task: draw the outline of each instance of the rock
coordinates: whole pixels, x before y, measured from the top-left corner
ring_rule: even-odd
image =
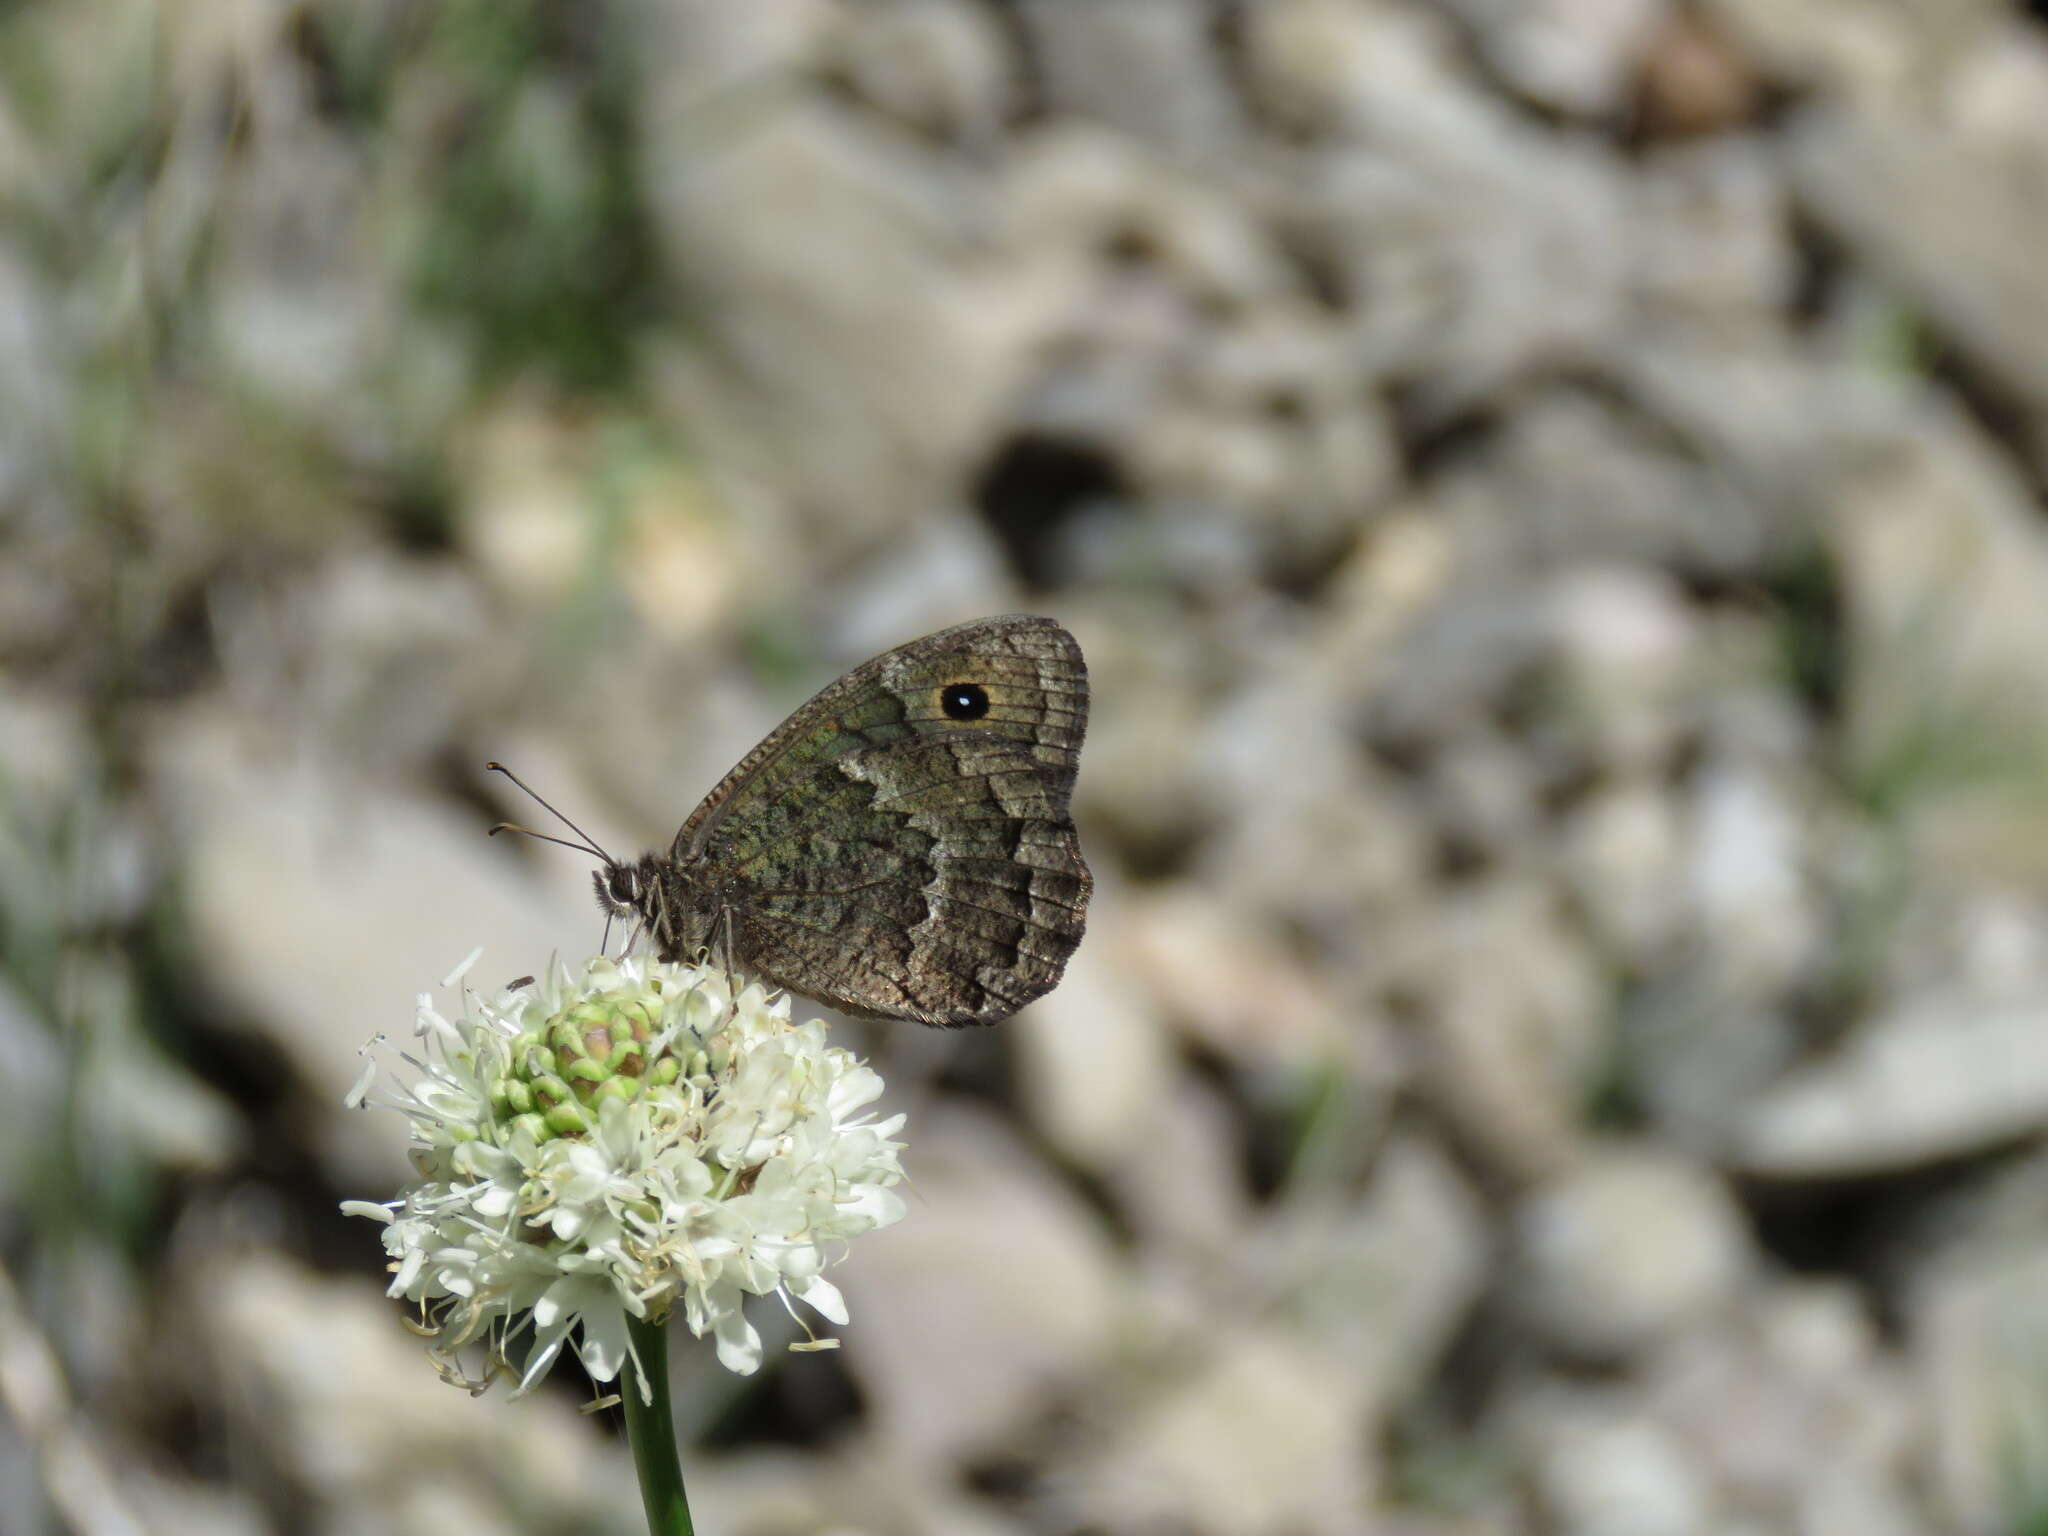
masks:
[[[58,385],[53,360],[61,357],[56,296],[50,290],[49,279],[30,262],[18,240],[0,241],[0,424],[0,496],[25,509],[57,469],[51,447],[62,440],[72,403],[66,390]],[[68,595],[58,586],[25,581],[28,572],[11,561],[6,565],[12,580],[0,574],[0,614],[7,615],[0,638],[13,651],[25,634],[42,627],[24,622],[38,596],[45,605]],[[0,181],[25,184],[29,167],[15,164],[7,130],[0,127]],[[9,547],[19,560],[34,524],[25,518],[10,531]],[[56,529],[47,525],[39,530],[45,538]]]
[[[2048,50],[2037,27],[1994,6],[1986,6],[1975,27],[1965,22],[1943,81],[1946,89],[1941,106],[1959,139],[1986,153],[2023,156],[2026,162],[2038,165],[2042,132],[2048,125]]]
[[[1913,1503],[1898,1489],[1872,1485],[1827,1470],[1813,1480],[1800,1502],[1796,1517],[1800,1530],[1815,1532],[1855,1531],[1861,1536],[1918,1536],[1932,1528]]]
[[[209,231],[203,222],[159,234],[167,252],[186,242],[217,244],[209,270],[220,289],[207,314],[206,345],[219,353],[215,366],[242,389],[272,406],[272,422],[311,428],[341,447],[363,429],[362,441],[372,440],[381,394],[373,382],[401,295],[379,266],[383,258],[359,233],[374,215],[376,187],[356,146],[319,119],[310,94],[283,89],[266,93],[265,131],[253,134],[228,193],[217,193],[223,214]],[[246,63],[245,48],[267,53],[279,43],[254,36],[232,37],[225,27],[209,44],[219,54],[204,61],[188,55],[189,85],[215,70],[224,81]],[[217,168],[177,163],[195,199]],[[240,21],[275,26],[246,12]]]
[[[1199,158],[1225,146],[1238,125],[1235,105],[1208,34],[1212,21],[1204,8],[1172,0],[1120,0],[1114,5],[1074,4],[1069,0],[1028,0],[1017,9],[1041,69],[1047,103],[1056,113],[1098,119],[1181,157]]]
[[[1273,1215],[1257,1246],[1259,1266],[1280,1274],[1301,1339],[1340,1363],[1377,1413],[1393,1413],[1429,1382],[1488,1282],[1490,1259],[1485,1210],[1447,1155],[1433,1141],[1399,1132],[1380,1155],[1364,1194],[1352,1201],[1305,1175]]]
[[[1908,1314],[1917,1389],[1927,1400],[1925,1472],[1945,1528],[1962,1531],[2007,1529],[2017,1513],[2038,1508],[2044,1493],[2037,1474],[2048,1455],[2048,1404],[2039,1363],[2048,1347],[2048,1251],[2035,1228],[1989,1235],[1930,1268],[1913,1288]]]
[[[784,510],[746,483],[710,478],[715,469],[635,439],[635,425],[604,413],[568,419],[549,401],[515,391],[473,420],[456,446],[461,481],[452,530],[462,551],[504,601],[520,610],[562,613],[591,600],[600,566],[609,588],[605,602],[631,614],[649,639],[680,651],[722,642],[748,592],[773,581],[776,540],[791,536]],[[602,496],[606,513],[593,517],[593,498]]]
[[[1585,117],[1608,118],[1619,116],[1636,59],[1650,39],[1661,10],[1661,0],[1543,0],[1524,6],[1507,0],[1456,0],[1451,4],[1492,66],[1516,89],[1547,107]]]
[[[1642,1412],[1681,1436],[1691,1458],[1713,1478],[1727,1504],[1763,1530],[1913,1532],[1928,1529],[1909,1489],[1919,1475],[1915,1457],[1926,1433],[1917,1393],[1881,1345],[1861,1297],[1843,1282],[1773,1284],[1740,1313],[1674,1341],[1650,1363],[1641,1383]],[[1836,1525],[1830,1522],[1853,1513],[1869,1524]]]
[[[1601,773],[1657,772],[1668,768],[1686,722],[1684,704],[1693,686],[1701,640],[1699,625],[1671,584],[1636,567],[1584,561],[1560,572],[1539,594],[1546,649],[1554,651],[1571,718],[1584,743],[1578,748],[1592,769]]]
[[[1241,1324],[1215,1333],[1201,1359],[1183,1362],[1144,1401],[1116,1415],[1054,1479],[1054,1490],[1092,1513],[1109,1530],[1198,1529],[1220,1536],[1334,1536],[1357,1529],[1359,1513],[1371,1505],[1370,1464],[1358,1453],[1368,1431],[1360,1383],[1339,1365],[1284,1334]]]
[[[1066,1159],[1098,1169],[1122,1159],[1133,1141],[1146,1135],[1180,1074],[1169,1035],[1155,1002],[1133,985],[1119,959],[1128,941],[1121,937],[1120,892],[1099,882],[1090,904],[1088,941],[1072,957],[1061,985],[1006,1026],[1026,1111],[1032,1123]]]
[[[1028,1536],[1028,1527],[1002,1513],[989,1501],[960,1488],[956,1474],[901,1455],[892,1443],[859,1434],[822,1452],[781,1446],[752,1447],[712,1458],[685,1447],[689,1500],[696,1527],[708,1532],[814,1533],[829,1536]]]
[[[1580,1111],[1608,1045],[1604,982],[1582,938],[1564,924],[1545,888],[1532,881],[1503,878],[1478,883],[1458,897],[1447,897],[1411,929],[1379,936],[1388,953],[1373,959],[1381,984],[1417,1020],[1419,1080],[1472,1150],[1511,1182],[1541,1179],[1569,1165],[1579,1138]]]
[[[1958,0],[1951,4],[1916,4],[1876,7],[1786,7],[1767,0],[1704,0],[1705,13],[1758,57],[1775,77],[1820,95],[1895,112],[1928,88],[1930,76],[1938,76],[1963,52],[2010,15],[1999,0]]]
[[[1823,110],[1812,115],[1792,139],[1792,167],[1800,190],[1824,225],[1928,317],[1935,329],[2025,407],[2032,420],[2036,452],[2048,451],[2048,275],[2030,254],[2048,245],[2048,209],[2035,191],[2048,170],[2038,136],[2048,125],[2048,107],[2041,107],[2032,141],[2004,147],[1960,144],[1896,117]],[[1903,221],[1894,216],[1898,207],[1914,207],[1920,217]]]
[[[256,1491],[244,1488],[227,1489],[160,1474],[138,1457],[123,1469],[119,1482],[127,1507],[118,1517],[106,1518],[110,1512],[101,1512],[102,1524],[94,1528],[112,1531],[147,1530],[154,1536],[263,1536],[275,1527]],[[130,1512],[148,1510],[147,1528]],[[27,1486],[26,1481],[17,1481],[13,1486]]]
[[[776,97],[740,131],[707,138],[705,122],[664,89],[649,107],[646,196],[687,290],[682,299],[702,320],[702,346],[665,354],[661,392],[702,424],[716,476],[764,481],[799,515],[792,531],[826,565],[851,558],[952,501],[971,465],[994,435],[1044,321],[1045,303],[1036,285],[1000,282],[965,259],[992,189],[868,118],[818,99]]]
[[[1719,138],[1655,153],[1632,188],[1636,214],[1631,221],[1636,281],[1646,304],[1659,321],[1714,330],[1709,342],[1723,351],[1771,336],[1795,294],[1800,272],[1791,201],[1780,159],[1767,139],[1744,136]],[[1723,514],[1743,517],[1722,536],[1755,542],[1766,532],[1762,510],[1744,505],[1740,487],[1718,483],[1712,468],[1694,465],[1694,478]],[[1707,509],[1681,507],[1678,526],[1713,531]]]
[[[1678,958],[1628,995],[1622,1027],[1623,1069],[1630,1096],[1640,1104],[1659,1134],[1695,1156],[1721,1161],[1756,1103],[1800,1057],[1803,1039],[1788,998],[1733,983],[1717,969],[1716,956],[1682,945]]]
[[[656,113],[700,107],[737,87],[789,76],[827,56],[839,7],[831,0],[766,0],[740,9],[694,0],[647,16],[639,40],[648,59],[660,61],[662,97],[649,105]],[[668,124],[660,120],[641,129],[656,135]]]
[[[836,48],[849,78],[862,94],[915,127],[983,147],[991,143],[1016,108],[1019,87],[1010,50],[992,14],[982,7],[935,0],[885,0],[840,8]]]
[[[1325,758],[1315,736],[1325,729],[1311,696],[1298,696],[1302,733],[1271,738],[1266,749],[1274,760],[1293,755],[1301,774],[1265,779],[1259,793],[1217,801],[1223,812],[1215,835],[1197,850],[1196,878],[1213,886],[1233,904],[1266,911],[1303,932],[1324,958],[1337,967],[1340,982],[1358,982],[1382,972],[1379,955],[1388,945],[1381,926],[1399,924],[1410,883],[1431,867],[1433,852],[1428,828],[1398,786],[1366,765]]]
[[[1765,85],[1758,60],[1700,7],[1666,8],[1654,24],[1639,53],[1630,127],[1651,143],[1724,135],[1756,122],[1763,110]]]
[[[1811,488],[1823,501],[1847,616],[1846,702],[1850,774],[1859,794],[1896,825],[1927,876],[1944,869],[2032,884],[2048,851],[2048,799],[2039,767],[2048,761],[2048,678],[2035,662],[2048,643],[2048,547],[2016,468],[1979,430],[1946,405],[1922,399],[1917,410],[1838,429]]]
[[[1681,658],[1667,647],[1699,626],[1670,580],[1643,567],[1659,566],[1726,576],[1754,571],[1775,549],[1769,510],[1741,487],[1673,450],[1662,427],[1577,388],[1557,387],[1534,391],[1491,436],[1432,486],[1439,513],[1451,520],[1468,568],[1523,581],[1532,569],[1559,574],[1557,621],[1570,623],[1578,596],[1601,606],[1582,621],[1587,625],[1626,622],[1631,640],[1658,646],[1658,659],[1669,665]]]
[[[1560,861],[1574,895],[1589,915],[1604,948],[1645,969],[1657,961],[1678,932],[1680,917],[1678,879],[1682,842],[1679,811],[1662,785],[1630,774],[1598,792],[1572,813],[1562,831]]]
[[[1703,1536],[1720,1530],[1713,1491],[1674,1436],[1654,1423],[1631,1414],[1623,1401],[1560,1392],[1522,1404],[1536,1499],[1561,1536]]]
[[[1925,1437],[1914,1395],[1875,1335],[1861,1299],[1844,1283],[1753,1286],[1741,1311],[1729,1310],[1640,1354],[1628,1380],[1597,1388],[1537,1380],[1515,1388],[1505,1408],[1507,1425],[1530,1454],[1537,1495],[1562,1530],[1797,1531],[1871,1530],[1899,1536],[1934,1529],[1914,1498],[1915,1453]],[[1867,1527],[1830,1524],[1850,1514],[1870,1522]]]
[[[517,687],[519,653],[512,647],[487,642],[492,622],[477,582],[455,562],[420,561],[373,549],[353,556],[336,553],[300,580],[225,589],[213,604],[214,636],[232,709],[276,740],[323,759],[332,769],[392,776],[427,773],[475,706]]]
[[[1370,141],[1321,147],[1275,173],[1266,196],[1279,226],[1323,275],[1334,304],[1350,316],[1349,341],[1366,380],[1406,384],[1413,427],[1448,421],[1528,375],[1575,365],[1631,329],[1627,181],[1611,151],[1584,141],[1530,139],[1509,129],[1488,106],[1375,120]]]
[[[1254,312],[1207,344],[1197,342],[1165,361],[1173,392],[1157,403],[1126,446],[1133,486],[1158,502],[1166,523],[1157,536],[1170,547],[1184,526],[1224,524],[1237,533],[1234,565],[1211,561],[1217,576],[1232,570],[1235,587],[1249,571],[1298,572],[1319,569],[1391,491],[1397,470],[1391,429],[1381,404],[1360,387],[1347,351],[1321,318],[1295,306],[1275,304]]]
[[[1701,770],[1692,796],[1691,859],[1684,887],[1689,932],[1695,935],[1725,993],[1754,998],[1790,984],[1812,959],[1822,935],[1821,916],[1809,881],[1804,836],[1812,817],[1784,787],[1759,771],[1715,764]]]
[[[1095,350],[1090,343],[1128,336],[1157,348],[1165,343],[1200,344],[1212,325],[1248,308],[1302,295],[1301,277],[1262,220],[1224,185],[1175,165],[1127,137],[1085,123],[1054,122],[1016,143],[1006,167],[1002,199],[991,214],[994,237],[1006,253],[1008,280],[1042,291],[1047,311],[1066,314],[1074,328],[1065,349]],[[1069,428],[1080,428],[1084,417],[1054,417]],[[1099,347],[1111,366],[1123,348]],[[1194,315],[1177,306],[1192,303]]]
[[[1286,127],[1304,135],[1346,131],[1369,126],[1380,116],[1456,114],[1471,110],[1469,78],[1460,67],[1457,40],[1448,19],[1431,10],[1381,5],[1368,0],[1266,0],[1244,12],[1243,43],[1245,77],[1252,100]]]
[[[1194,881],[1181,881],[1133,895],[1125,962],[1164,1008],[1169,1021],[1199,1044],[1252,1076],[1310,1071],[1340,1056],[1359,1067],[1363,1076],[1390,1080],[1394,1073],[1392,1046],[1370,1022],[1340,1008],[1327,979],[1300,959],[1258,911],[1225,902]]]
[[[1201,846],[1205,823],[1214,815],[1213,793],[1202,764],[1180,749],[1206,732],[1212,664],[1201,649],[1172,643],[1180,628],[1167,613],[1133,612],[1076,631],[1088,659],[1094,700],[1086,748],[1088,762],[1074,793],[1082,826],[1094,828],[1138,864],[1173,867]],[[1105,698],[1119,700],[1116,708],[1102,708]]]
[[[373,786],[302,763],[293,771],[255,755],[235,729],[193,707],[152,744],[153,767],[167,802],[185,829],[185,896],[197,982],[221,996],[291,1064],[317,1118],[304,1130],[338,1184],[354,1198],[376,1199],[409,1177],[403,1124],[394,1116],[345,1111],[341,1102],[361,1070],[360,1048],[379,1031],[401,1041],[411,1038],[417,998],[480,944],[487,950],[474,984],[494,987],[545,964],[550,954],[581,942],[594,952],[601,926],[589,910],[585,870],[558,868],[551,888],[522,873],[517,856],[486,838],[475,815],[389,786]]]
[[[235,1255],[215,1254],[193,1267],[177,1300],[187,1328],[178,1336],[198,1343],[230,1383],[224,1397],[238,1441],[269,1465],[282,1485],[307,1490],[310,1520],[320,1529],[380,1529],[406,1536],[441,1529],[457,1507],[466,1528],[514,1530],[524,1518],[538,1517],[586,1530],[611,1524],[625,1530],[640,1514],[626,1451],[561,1399],[543,1394],[513,1403],[502,1389],[473,1400],[437,1379],[419,1344],[400,1325],[401,1308],[361,1282],[321,1279],[254,1250]]]
[[[1523,1195],[1515,1220],[1521,1279],[1516,1293],[1540,1336],[1553,1347],[1578,1360],[1612,1363],[1669,1338],[1731,1304],[1753,1263],[1739,1213],[1721,1184],[1708,1173],[1651,1145],[1600,1147],[1568,1172]]]
[[[1736,1125],[1732,1156],[1744,1171],[1765,1177],[1794,1179],[1839,1178],[1910,1169],[1926,1162],[1983,1150],[2048,1126],[2048,1015],[2038,1001],[2004,1001],[1949,986],[1903,1001],[1853,1034],[1833,1055],[1791,1074],[1748,1106]]]
[[[1238,1249],[1254,1215],[1244,1169],[1243,1129],[1233,1106],[1195,1074],[1183,1068],[1129,1127],[1114,1156],[1096,1160],[1100,1177],[1144,1250],[1162,1264],[1209,1264]]]
[[[857,658],[849,666],[910,639],[978,616],[1018,610],[1021,606],[1000,549],[984,522],[959,519],[930,523],[891,545],[886,555],[863,563],[844,577],[828,601],[837,619],[824,627],[831,655]]]
[[[911,1214],[903,1222],[862,1239],[835,1275],[857,1322],[845,1332],[844,1356],[867,1401],[869,1421],[878,1440],[931,1467],[997,1451],[1017,1438],[1109,1345],[1122,1282],[1098,1218],[1001,1125],[980,1113],[954,1108],[921,1113],[906,1132]]]

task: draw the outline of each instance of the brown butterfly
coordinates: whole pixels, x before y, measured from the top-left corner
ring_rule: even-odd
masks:
[[[585,840],[603,865],[594,878],[602,909],[637,922],[665,961],[710,957],[742,973],[853,1014],[953,1026],[996,1023],[1055,987],[1081,937],[1092,881],[1068,810],[1090,699],[1085,665],[1073,636],[1047,617],[1008,615],[971,621],[898,646],[853,669],[811,698],[738,763],[685,821],[667,850],[621,864]]]

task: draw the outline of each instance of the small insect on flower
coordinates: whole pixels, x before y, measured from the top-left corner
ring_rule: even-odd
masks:
[[[613,1381],[631,1354],[626,1319],[682,1318],[694,1334],[712,1333],[722,1365],[744,1375],[760,1366],[762,1338],[741,1312],[744,1296],[777,1294],[843,1326],[848,1314],[840,1293],[822,1274],[844,1240],[900,1219],[899,1117],[873,1118],[882,1080],[849,1051],[827,1045],[822,1021],[789,1022],[790,1002],[750,984],[735,997],[718,969],[600,955],[574,973],[562,964],[488,997],[464,988],[462,1012],[450,1019],[422,994],[418,1010],[419,1055],[395,1052],[413,1071],[383,1098],[373,1097],[374,1062],[348,1099],[396,1108],[411,1121],[410,1155],[421,1180],[388,1203],[345,1201],[342,1210],[382,1221],[393,1294],[417,1303],[441,1373],[480,1391],[455,1364],[455,1351],[482,1339],[494,1372],[511,1369],[509,1349],[532,1327],[517,1391],[530,1389],[570,1341],[594,1381]],[[458,983],[475,954],[444,983]]]

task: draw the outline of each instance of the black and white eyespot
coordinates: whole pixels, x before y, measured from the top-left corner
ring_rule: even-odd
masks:
[[[969,721],[981,719],[988,713],[990,702],[985,689],[975,683],[951,683],[941,687],[938,692],[940,707],[947,718],[959,721]]]

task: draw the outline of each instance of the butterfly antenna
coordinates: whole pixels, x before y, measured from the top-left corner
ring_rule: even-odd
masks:
[[[487,836],[494,836],[501,832],[512,832],[549,842],[595,856],[607,862],[611,862],[601,851],[592,846],[568,840],[511,822],[500,822],[487,829]]]
[[[543,798],[508,768],[495,760],[485,763],[486,770],[501,773],[584,841],[580,844],[508,822],[502,822],[490,828],[487,835],[495,835],[501,831],[512,831],[590,853],[609,865],[616,862],[582,829]]]

